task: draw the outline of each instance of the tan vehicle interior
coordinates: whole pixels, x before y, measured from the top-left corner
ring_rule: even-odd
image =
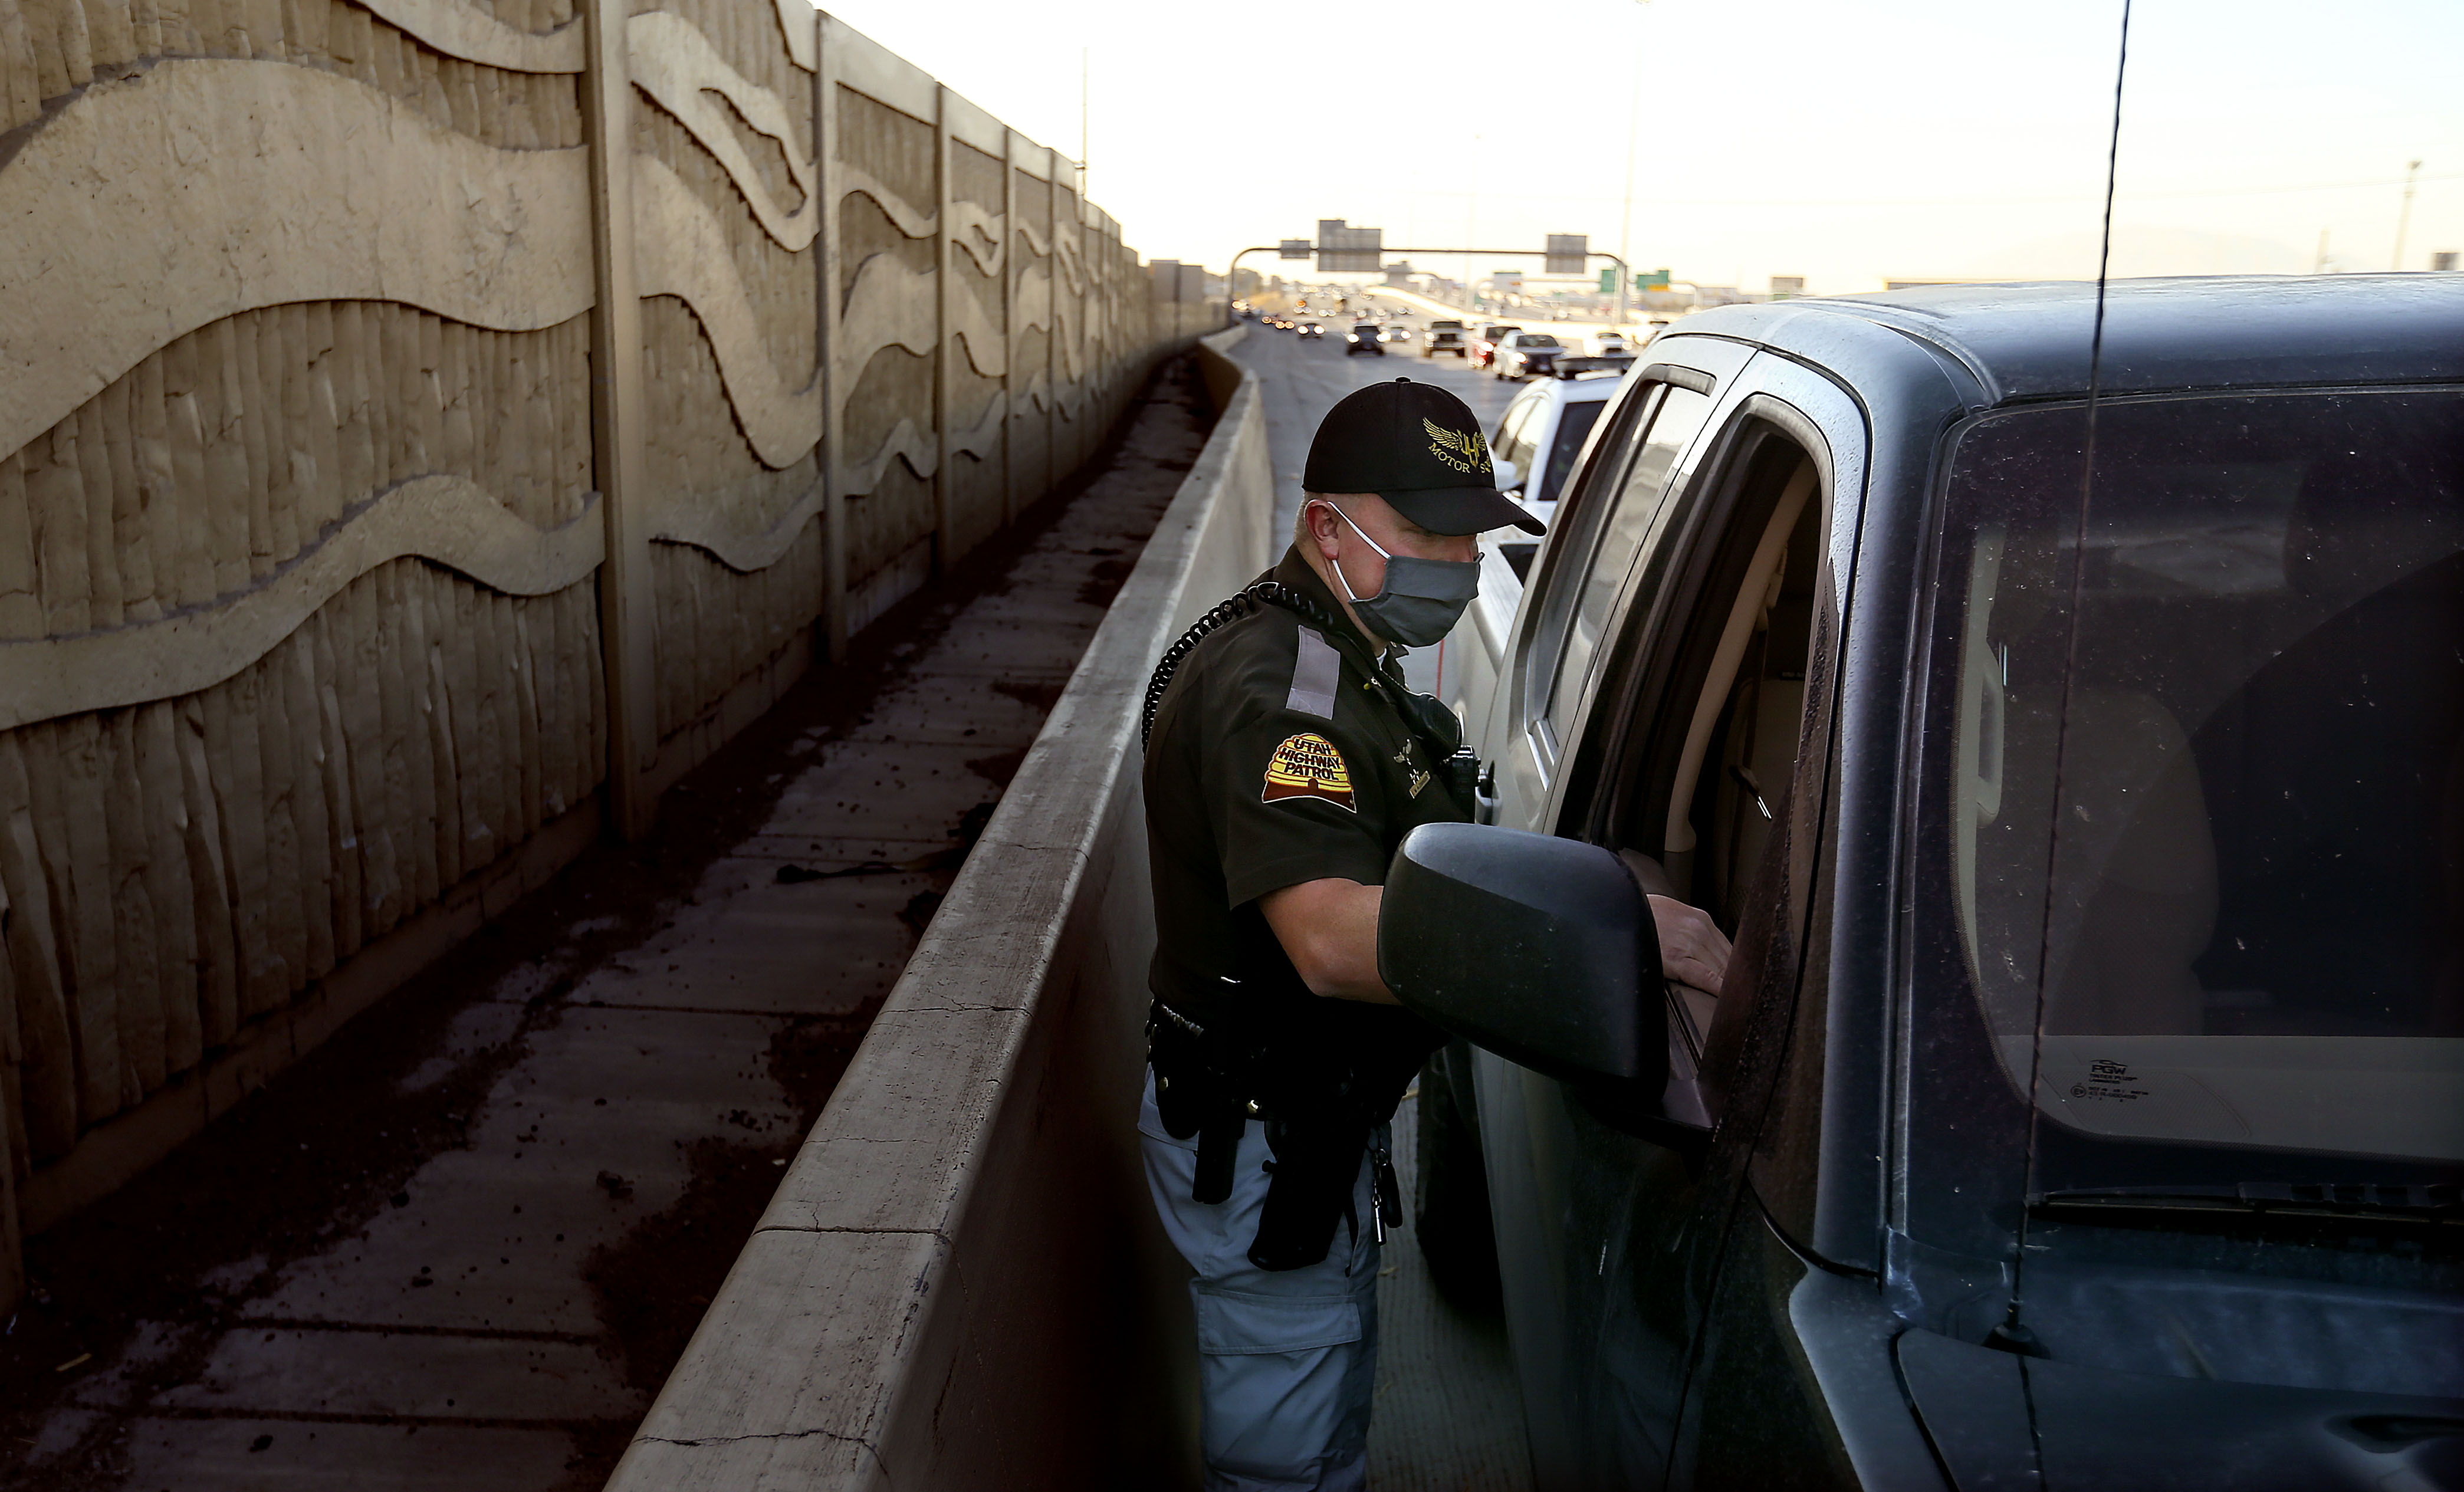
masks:
[[[1689,546],[1702,559],[1694,575],[1673,570],[1666,583],[1693,593],[1661,628],[1676,649],[1660,699],[1635,698],[1629,717],[1643,726],[1643,736],[1629,743],[1626,781],[1610,840],[1645,890],[1700,906],[1732,938],[1736,935],[1796,763],[1824,517],[1817,469],[1801,449],[1773,432],[1748,457],[1714,540]],[[1717,992],[1679,990],[1687,1055],[1699,1058],[1710,1029]]]

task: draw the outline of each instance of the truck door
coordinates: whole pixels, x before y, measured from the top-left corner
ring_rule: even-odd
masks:
[[[1545,541],[1495,698],[1486,738],[1501,824],[1546,833],[1561,730],[1568,734],[1594,659],[1646,553],[1664,531],[1667,500],[1688,472],[1683,459],[1715,409],[1720,379],[1703,367],[1657,366],[1629,388],[1583,479],[1599,484],[1575,507],[1575,518]],[[1574,1387],[1566,1378],[1570,1287],[1564,1264],[1569,1196],[1562,1098],[1554,1084],[1484,1053],[1475,1061],[1475,1085],[1501,1261],[1505,1301],[1541,1485],[1576,1485],[1560,1475],[1573,1466],[1577,1443],[1566,1409]],[[1698,361],[1731,375],[1748,361],[1749,348],[1705,340]]]
[[[1703,907],[1742,948],[1725,991],[1669,990],[1673,1115],[1684,1100],[1705,1125],[1719,1101],[1707,1080],[1730,1077],[1749,1011],[1793,983],[1761,954],[1774,923],[1795,920],[1806,897],[1789,884],[1788,822],[1810,773],[1799,820],[1821,805],[1820,768],[1828,757],[1827,691],[1808,685],[1829,659],[1828,544],[1837,443],[1753,376],[1768,366],[1779,383],[1808,383],[1805,370],[1774,361],[1749,368],[1716,399],[1703,437],[1677,463],[1622,597],[1591,639],[1573,634],[1560,659],[1560,687],[1577,647],[1591,647],[1583,702],[1568,718],[1549,829],[1616,848],[1649,889]],[[1519,1369],[1549,1387],[1549,1444],[1531,1413],[1540,1481],[1568,1488],[1658,1486],[1671,1464],[1689,1359],[1742,1186],[1745,1144],[1636,1128],[1592,1111],[1569,1086],[1488,1058],[1481,1095],[1503,1272]],[[1729,1094],[1746,1135],[1767,1081]],[[1519,1123],[1521,1145],[1499,1144],[1507,1123]]]

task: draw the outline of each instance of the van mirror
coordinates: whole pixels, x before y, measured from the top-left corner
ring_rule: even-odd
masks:
[[[1449,1032],[1525,1066],[1656,1109],[1668,1081],[1667,1035],[1660,948],[1644,893],[1614,853],[1595,845],[1491,825],[1432,823],[1413,830],[1397,849],[1383,892],[1377,935],[1380,975],[1404,1006]]]

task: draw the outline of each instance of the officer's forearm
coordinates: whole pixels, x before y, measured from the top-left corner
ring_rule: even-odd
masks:
[[[1314,993],[1323,997],[1389,1004],[1397,1002],[1379,976],[1376,958],[1376,931],[1383,888],[1331,877],[1284,888],[1260,898],[1259,907],[1304,982]]]

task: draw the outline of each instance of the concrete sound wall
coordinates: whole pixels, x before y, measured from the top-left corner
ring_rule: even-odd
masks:
[[[1135,1121],[1153,929],[1138,768],[1143,691],[1157,656],[1200,612],[1246,583],[1274,557],[1272,479],[1258,382],[1208,345],[1209,387],[1228,389],[1220,422],[813,1131],[610,1482],[611,1492],[751,1492],[785,1488],[1195,1486],[1196,1350],[1179,1264],[1155,1222],[1143,1190]]]
[[[0,0],[0,1302],[14,1295],[15,1242],[138,1171],[611,827],[643,830],[660,790],[773,700],[808,664],[990,534],[1089,453],[1159,353],[1199,331],[1206,306],[1158,300],[1111,220],[1074,197],[1070,165],[800,0]]]

